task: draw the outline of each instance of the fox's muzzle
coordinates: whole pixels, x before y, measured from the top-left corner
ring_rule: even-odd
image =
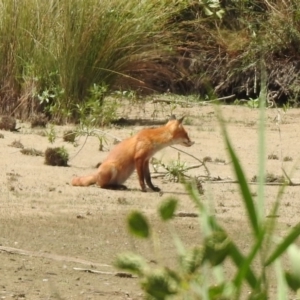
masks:
[[[195,142],[193,142],[189,140],[190,141],[184,141],[182,145],[183,145],[187,147],[191,147]]]

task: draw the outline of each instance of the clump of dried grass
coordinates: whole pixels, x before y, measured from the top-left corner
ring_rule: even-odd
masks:
[[[48,123],[48,119],[44,114],[40,113],[36,114],[35,114],[30,118],[31,128],[38,127],[46,127],[47,123]]]
[[[44,153],[42,151],[34,149],[35,148],[23,148],[21,151],[22,154],[32,156],[44,156]]]
[[[18,129],[16,127],[16,119],[14,117],[8,116],[3,116],[0,121],[0,129],[10,131],[17,131]]]
[[[45,163],[46,165],[57,166],[68,166],[69,155],[65,148],[63,147],[57,147],[53,148],[47,148],[45,152]]]
[[[63,140],[67,142],[74,143],[77,135],[77,132],[72,130],[68,130],[64,132],[63,136]]]

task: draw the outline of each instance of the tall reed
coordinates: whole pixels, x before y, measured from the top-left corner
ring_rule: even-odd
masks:
[[[163,35],[154,41],[153,37],[163,30],[166,20],[177,8],[171,5],[172,1],[106,0],[54,0],[44,1],[30,0],[26,1],[14,0],[10,1],[0,0],[0,82],[2,99],[0,105],[0,110],[5,111],[29,114],[41,105],[51,107],[53,113],[62,114],[73,114],[77,104],[85,100],[91,87],[95,84],[111,86],[116,77],[124,73],[127,64],[141,55],[147,56],[160,51],[164,42]]]

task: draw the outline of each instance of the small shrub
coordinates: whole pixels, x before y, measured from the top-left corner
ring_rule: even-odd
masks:
[[[212,158],[210,156],[206,156],[203,158],[203,162],[212,162]]]
[[[67,151],[64,147],[58,147],[54,148],[47,148],[45,152],[45,163],[46,165],[57,166],[68,166],[69,155]]]
[[[33,115],[30,119],[31,124],[31,128],[38,127],[46,127],[46,126],[48,122],[48,118],[43,114],[37,114]]]
[[[0,134],[0,138],[2,138],[3,140],[4,136],[1,132]]]
[[[64,132],[63,136],[63,140],[67,142],[74,143],[75,141],[76,136],[76,132],[72,130],[68,130]]]
[[[288,161],[293,161],[293,158],[289,156],[285,156],[283,159],[283,161],[287,162]]]
[[[0,129],[10,131],[17,131],[18,129],[16,127],[16,119],[12,117],[8,116],[3,116],[0,121]]]
[[[165,178],[166,178],[171,182],[182,182],[185,176],[186,176],[185,173],[187,171],[187,167],[186,163],[181,161],[180,158],[180,153],[178,153],[178,159],[176,160],[171,161],[168,165],[166,165],[161,162],[161,165],[165,168],[167,172]]]

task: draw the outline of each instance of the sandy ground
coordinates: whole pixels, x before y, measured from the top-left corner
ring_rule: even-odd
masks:
[[[4,136],[0,141],[0,219],[0,299],[144,299],[137,278],[121,278],[113,275],[117,270],[112,267],[117,254],[126,251],[133,251],[144,256],[149,261],[161,261],[165,264],[173,264],[176,257],[176,250],[169,232],[157,215],[157,208],[165,197],[174,196],[180,199],[179,212],[197,212],[182,184],[168,181],[161,178],[154,178],[152,182],[162,188],[163,193],[148,192],[142,194],[135,173],[126,183],[130,190],[124,191],[103,190],[95,186],[85,187],[72,187],[69,182],[73,176],[88,174],[94,170],[97,163],[103,160],[113,145],[113,138],[107,137],[104,151],[99,151],[99,140],[95,137],[81,137],[77,142],[78,146],[62,141],[63,132],[73,126],[55,126],[57,138],[54,144],[50,144],[47,138],[39,133],[45,129],[30,128],[30,124],[18,122],[19,132],[0,131]],[[211,175],[226,180],[234,180],[232,166],[227,153],[213,106],[195,106],[183,108],[178,105],[173,112],[179,116],[183,114],[188,115],[185,126],[195,144],[192,148],[179,148],[200,159],[210,157],[213,161],[206,163]],[[276,109],[267,109],[266,130],[267,143],[266,156],[275,155],[280,159],[266,159],[266,170],[277,176],[282,176],[281,165],[296,182],[300,182],[299,158],[300,140],[299,124],[300,110],[290,108],[286,114],[281,113],[282,120],[280,132],[275,119],[278,113]],[[210,204],[219,220],[238,242],[242,250],[247,252],[251,237],[237,183],[211,183],[203,182],[204,191],[203,201]],[[258,172],[258,110],[237,106],[223,106],[222,110],[232,142],[238,154],[249,180]],[[284,192],[278,217],[280,235],[286,233],[290,227],[298,223],[300,208],[299,202],[300,186],[289,186]],[[159,239],[159,249],[154,249],[152,241],[142,241],[132,238],[128,233],[125,221],[128,213],[133,210],[140,210],[148,217]],[[34,148],[43,152],[49,147],[64,146],[70,154],[69,167],[55,167],[44,165],[44,157],[23,155],[18,148],[10,147],[14,141],[19,141],[27,148]],[[201,242],[201,236],[198,218],[176,217],[172,222],[187,248]],[[171,109],[168,105],[149,103],[145,106],[120,108],[120,116],[129,117],[150,118],[155,114],[155,119],[164,119]],[[142,126],[137,126],[103,128],[104,131],[119,138],[124,138],[138,131]],[[176,149],[168,148],[158,153],[155,157],[167,164],[179,157]],[[266,216],[275,200],[278,192],[278,186],[266,186]],[[189,166],[199,164],[193,157],[181,153],[179,158]],[[189,170],[188,175],[204,176],[206,171],[203,167]],[[111,273],[109,274],[98,274],[81,271],[73,268],[85,268]],[[257,185],[250,185],[254,194],[257,190]],[[287,156],[293,160],[282,162]]]

